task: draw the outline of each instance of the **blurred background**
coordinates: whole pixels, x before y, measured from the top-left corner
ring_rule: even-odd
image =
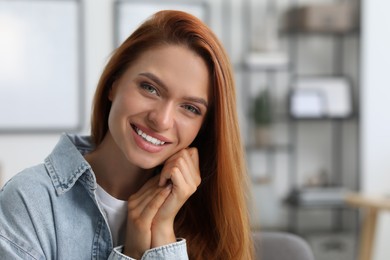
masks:
[[[222,41],[231,59],[235,74],[240,122],[252,188],[251,216],[253,229],[286,231],[299,234],[308,241],[318,259],[357,259],[360,246],[361,225],[365,215],[364,209],[347,204],[344,197],[351,192],[390,197],[390,139],[390,115],[386,112],[390,106],[390,81],[387,70],[390,66],[390,34],[386,26],[390,19],[388,13],[390,2],[377,0],[238,0],[177,1],[95,0],[0,0],[0,187],[15,174],[27,167],[40,163],[50,153],[62,132],[89,134],[91,102],[100,74],[112,51],[148,16],[160,9],[180,9],[194,14],[207,23]],[[390,218],[388,212],[378,214],[371,259],[380,260],[390,259],[390,253],[385,244],[390,238]]]

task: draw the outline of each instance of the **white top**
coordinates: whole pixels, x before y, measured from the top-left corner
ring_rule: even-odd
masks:
[[[120,200],[112,196],[108,193],[99,185],[97,185],[96,196],[97,194],[97,200],[108,222],[112,237],[113,241],[113,246],[115,247],[119,245],[123,245],[124,243],[126,231],[127,202],[127,201]]]

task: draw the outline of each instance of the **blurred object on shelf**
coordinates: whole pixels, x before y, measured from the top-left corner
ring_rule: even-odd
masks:
[[[288,53],[281,51],[279,40],[279,16],[278,12],[277,1],[267,0],[265,7],[260,10],[258,14],[262,19],[255,25],[255,29],[253,33],[251,49],[244,59],[244,65],[251,69],[286,69],[288,66]]]
[[[287,197],[286,202],[291,205],[308,206],[340,206],[345,205],[345,198],[348,193],[347,189],[343,187],[311,187],[309,188],[293,189]]]
[[[255,124],[254,131],[256,145],[262,146],[266,146],[270,144],[271,140],[271,126],[272,120],[270,95],[268,89],[266,88],[259,93],[254,99],[251,114],[254,124]]]
[[[350,117],[353,112],[352,96],[351,85],[348,79],[344,77],[321,77],[308,76],[297,78],[292,84],[292,88],[290,92],[289,101],[289,115],[295,119],[343,119]]]
[[[265,126],[258,126],[254,128],[255,142],[256,145],[260,147],[265,147],[271,145],[272,135],[272,131],[271,126],[267,126],[263,125]]]
[[[307,176],[304,183],[305,187],[321,187],[328,186],[329,184],[329,177],[325,169],[323,168],[318,172],[316,172]]]
[[[358,27],[358,7],[357,3],[347,2],[341,3],[315,4],[291,8],[287,11],[284,18],[284,30],[290,32],[307,32],[330,33],[347,33],[356,30]]]
[[[278,24],[279,17],[277,9],[277,1],[271,0],[266,0],[266,6],[261,8],[258,13],[262,19],[258,19],[259,23],[255,25],[255,29],[254,34],[252,40],[252,50],[256,52],[273,52],[278,51],[280,47],[279,40],[279,22]]]
[[[254,70],[257,69],[265,69],[263,70],[272,69],[287,69],[288,67],[289,61],[287,53],[275,51],[271,52],[262,52],[258,51],[256,52],[252,52],[248,54],[245,58],[244,62],[247,67]]]
[[[251,179],[252,183],[255,184],[267,184],[271,183],[271,178],[268,176],[252,176]]]

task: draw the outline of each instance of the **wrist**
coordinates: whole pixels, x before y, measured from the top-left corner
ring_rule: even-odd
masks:
[[[134,259],[141,259],[142,255],[143,254],[133,252],[126,250],[126,248],[125,246],[122,253],[125,255]]]
[[[172,225],[166,225],[153,228],[152,233],[152,241],[151,247],[153,248],[162,246],[177,242],[176,241],[176,238],[173,227],[173,223]]]
[[[133,244],[129,244],[125,243],[125,244],[122,251],[123,254],[134,259],[141,259],[144,253],[147,249],[143,250],[137,250],[134,246]]]

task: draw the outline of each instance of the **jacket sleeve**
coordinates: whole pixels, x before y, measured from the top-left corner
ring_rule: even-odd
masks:
[[[174,243],[159,247],[150,249],[145,252],[141,259],[142,260],[188,260],[188,257],[186,245],[186,239],[178,239],[178,241]],[[136,260],[123,254],[122,255],[123,245],[118,247],[114,248],[109,257],[109,260]]]
[[[25,260],[41,260],[45,259],[44,256],[35,251],[32,247],[26,244],[22,243],[14,238],[5,234],[3,230],[0,230],[0,256],[4,259],[13,259],[18,260],[16,259]]]
[[[5,188],[6,184],[0,191],[0,259],[38,259],[45,259],[45,257],[39,243],[38,244],[34,229],[26,203],[26,200],[18,190],[13,188]],[[8,186],[14,186],[13,183]]]

